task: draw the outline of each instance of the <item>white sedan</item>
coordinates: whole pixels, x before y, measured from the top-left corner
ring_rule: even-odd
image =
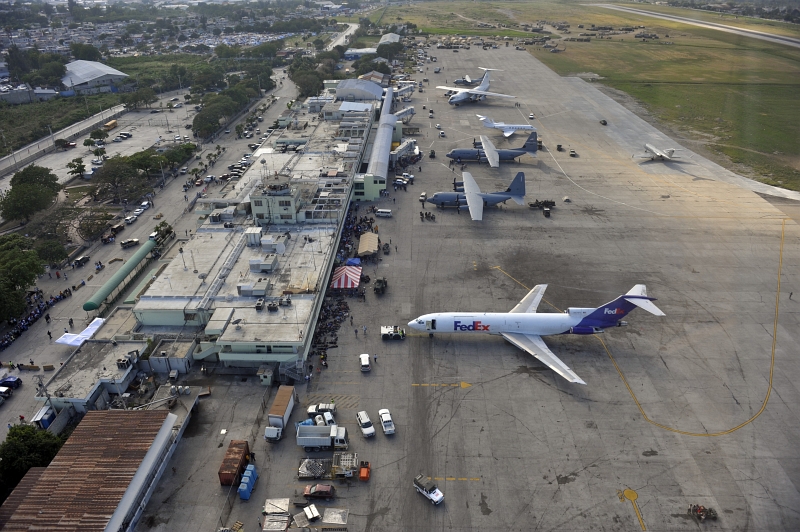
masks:
[[[144,210],[140,208],[137,209],[133,211],[133,216],[137,217],[137,218],[144,213]]]

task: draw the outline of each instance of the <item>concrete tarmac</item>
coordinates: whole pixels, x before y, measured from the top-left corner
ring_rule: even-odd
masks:
[[[693,503],[717,509],[719,521],[702,525],[717,530],[795,530],[800,528],[800,453],[798,449],[798,302],[789,297],[797,286],[800,234],[797,223],[753,190],[764,191],[696,155],[675,163],[641,162],[631,158],[645,142],[681,147],[583,81],[558,77],[529,54],[508,48],[484,51],[475,47],[457,52],[430,49],[445,72],[417,74],[432,81],[414,99],[419,146],[426,156],[415,173],[416,184],[376,203],[395,212],[393,218],[378,221],[381,239],[392,243],[391,253],[363,273],[390,279],[388,293],[376,297],[368,286],[366,302],[349,299],[355,325],[341,328],[337,349],[329,350],[329,367],[299,389],[301,406],[335,399],[340,423],[348,429],[351,449],[373,464],[370,482],[338,482],[339,499],[318,505],[349,508],[349,530],[394,531],[419,530],[698,530],[686,509]],[[297,462],[305,454],[290,435],[273,446],[258,440],[254,447],[261,476],[250,501],[241,501],[219,485],[215,476],[229,440],[264,431],[258,416],[263,389],[251,379],[216,376],[177,455],[175,475],[165,477],[148,506],[138,530],[207,529],[239,520],[255,529],[264,498],[297,496],[305,483],[296,479]],[[637,309],[626,318],[630,325],[599,336],[559,336],[545,338],[552,351],[588,383],[584,386],[569,384],[535,359],[497,337],[411,334],[404,342],[381,342],[378,326],[404,323],[424,313],[440,311],[507,311],[540,282],[550,285],[538,310],[555,313],[571,306],[599,306],[643,282],[667,316],[659,318]],[[483,222],[471,222],[466,212],[421,207],[417,196],[450,189],[455,175],[443,154],[485,133],[500,147],[522,145],[522,134],[505,141],[499,132],[481,127],[476,112],[504,122],[525,122],[532,111],[546,148],[537,155],[494,169],[472,163],[467,168],[485,191],[506,187],[518,170],[526,172],[528,199],[555,199],[551,218],[525,205],[485,209]],[[516,95],[518,100],[494,99],[453,109],[434,86],[477,71],[479,66],[504,68],[492,74],[491,91]],[[366,410],[375,422],[379,408],[391,409],[398,434],[364,439],[354,421],[356,412]],[[412,478],[421,472],[436,479],[446,499],[436,508],[413,490]],[[370,373],[359,372],[358,353],[379,354]],[[780,193],[784,210],[797,209],[793,193]],[[436,222],[420,220],[420,210],[436,211]],[[556,143],[577,150],[577,158],[555,150]],[[448,137],[439,139],[433,125],[439,122]],[[291,421],[302,420],[305,408],[298,408]],[[436,110],[430,121],[422,106]],[[206,382],[195,375],[187,384]]]

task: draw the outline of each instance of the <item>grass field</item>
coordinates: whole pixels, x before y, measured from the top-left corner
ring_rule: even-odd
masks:
[[[12,146],[17,149],[37,140],[49,136],[48,125],[55,132],[99,112],[103,109],[107,109],[119,103],[118,96],[114,94],[97,95],[84,97],[59,98],[44,102],[4,107],[0,112],[0,128],[3,132],[7,146],[0,146],[3,154],[8,155]]]
[[[522,23],[533,23],[539,20],[568,21],[575,36],[579,31],[577,25],[643,26],[662,37],[659,41],[637,42],[628,35],[584,43],[568,42],[566,52],[555,54],[533,49],[532,54],[561,76],[589,72],[597,74],[603,84],[623,91],[640,101],[657,120],[690,139],[702,142],[709,151],[722,155],[719,161],[739,172],[768,183],[800,191],[800,107],[797,102],[800,91],[800,50],[718,31],[566,1],[545,0],[534,4],[519,2],[443,2],[415,4],[413,10],[403,7],[389,7],[382,20],[407,20],[434,34],[506,35]],[[764,31],[792,35],[800,31],[777,22],[746,19],[721,18],[710,13],[633,3],[639,9],[667,11],[672,14]],[[502,29],[477,29],[477,21],[510,26]]]

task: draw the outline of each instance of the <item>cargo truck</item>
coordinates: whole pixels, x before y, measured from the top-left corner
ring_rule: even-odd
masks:
[[[268,413],[268,425],[265,430],[264,437],[267,442],[276,442],[280,440],[284,431],[288,425],[289,421],[295,402],[295,390],[293,386],[280,386],[272,405]]]
[[[296,439],[297,445],[303,447],[306,452],[314,452],[324,450],[347,450],[348,446],[348,442],[346,428],[335,425],[325,426],[298,425]]]

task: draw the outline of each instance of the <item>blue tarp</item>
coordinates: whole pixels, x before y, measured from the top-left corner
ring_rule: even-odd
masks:
[[[346,261],[345,265],[348,266],[357,266],[361,265],[361,262],[359,258],[351,258]]]

